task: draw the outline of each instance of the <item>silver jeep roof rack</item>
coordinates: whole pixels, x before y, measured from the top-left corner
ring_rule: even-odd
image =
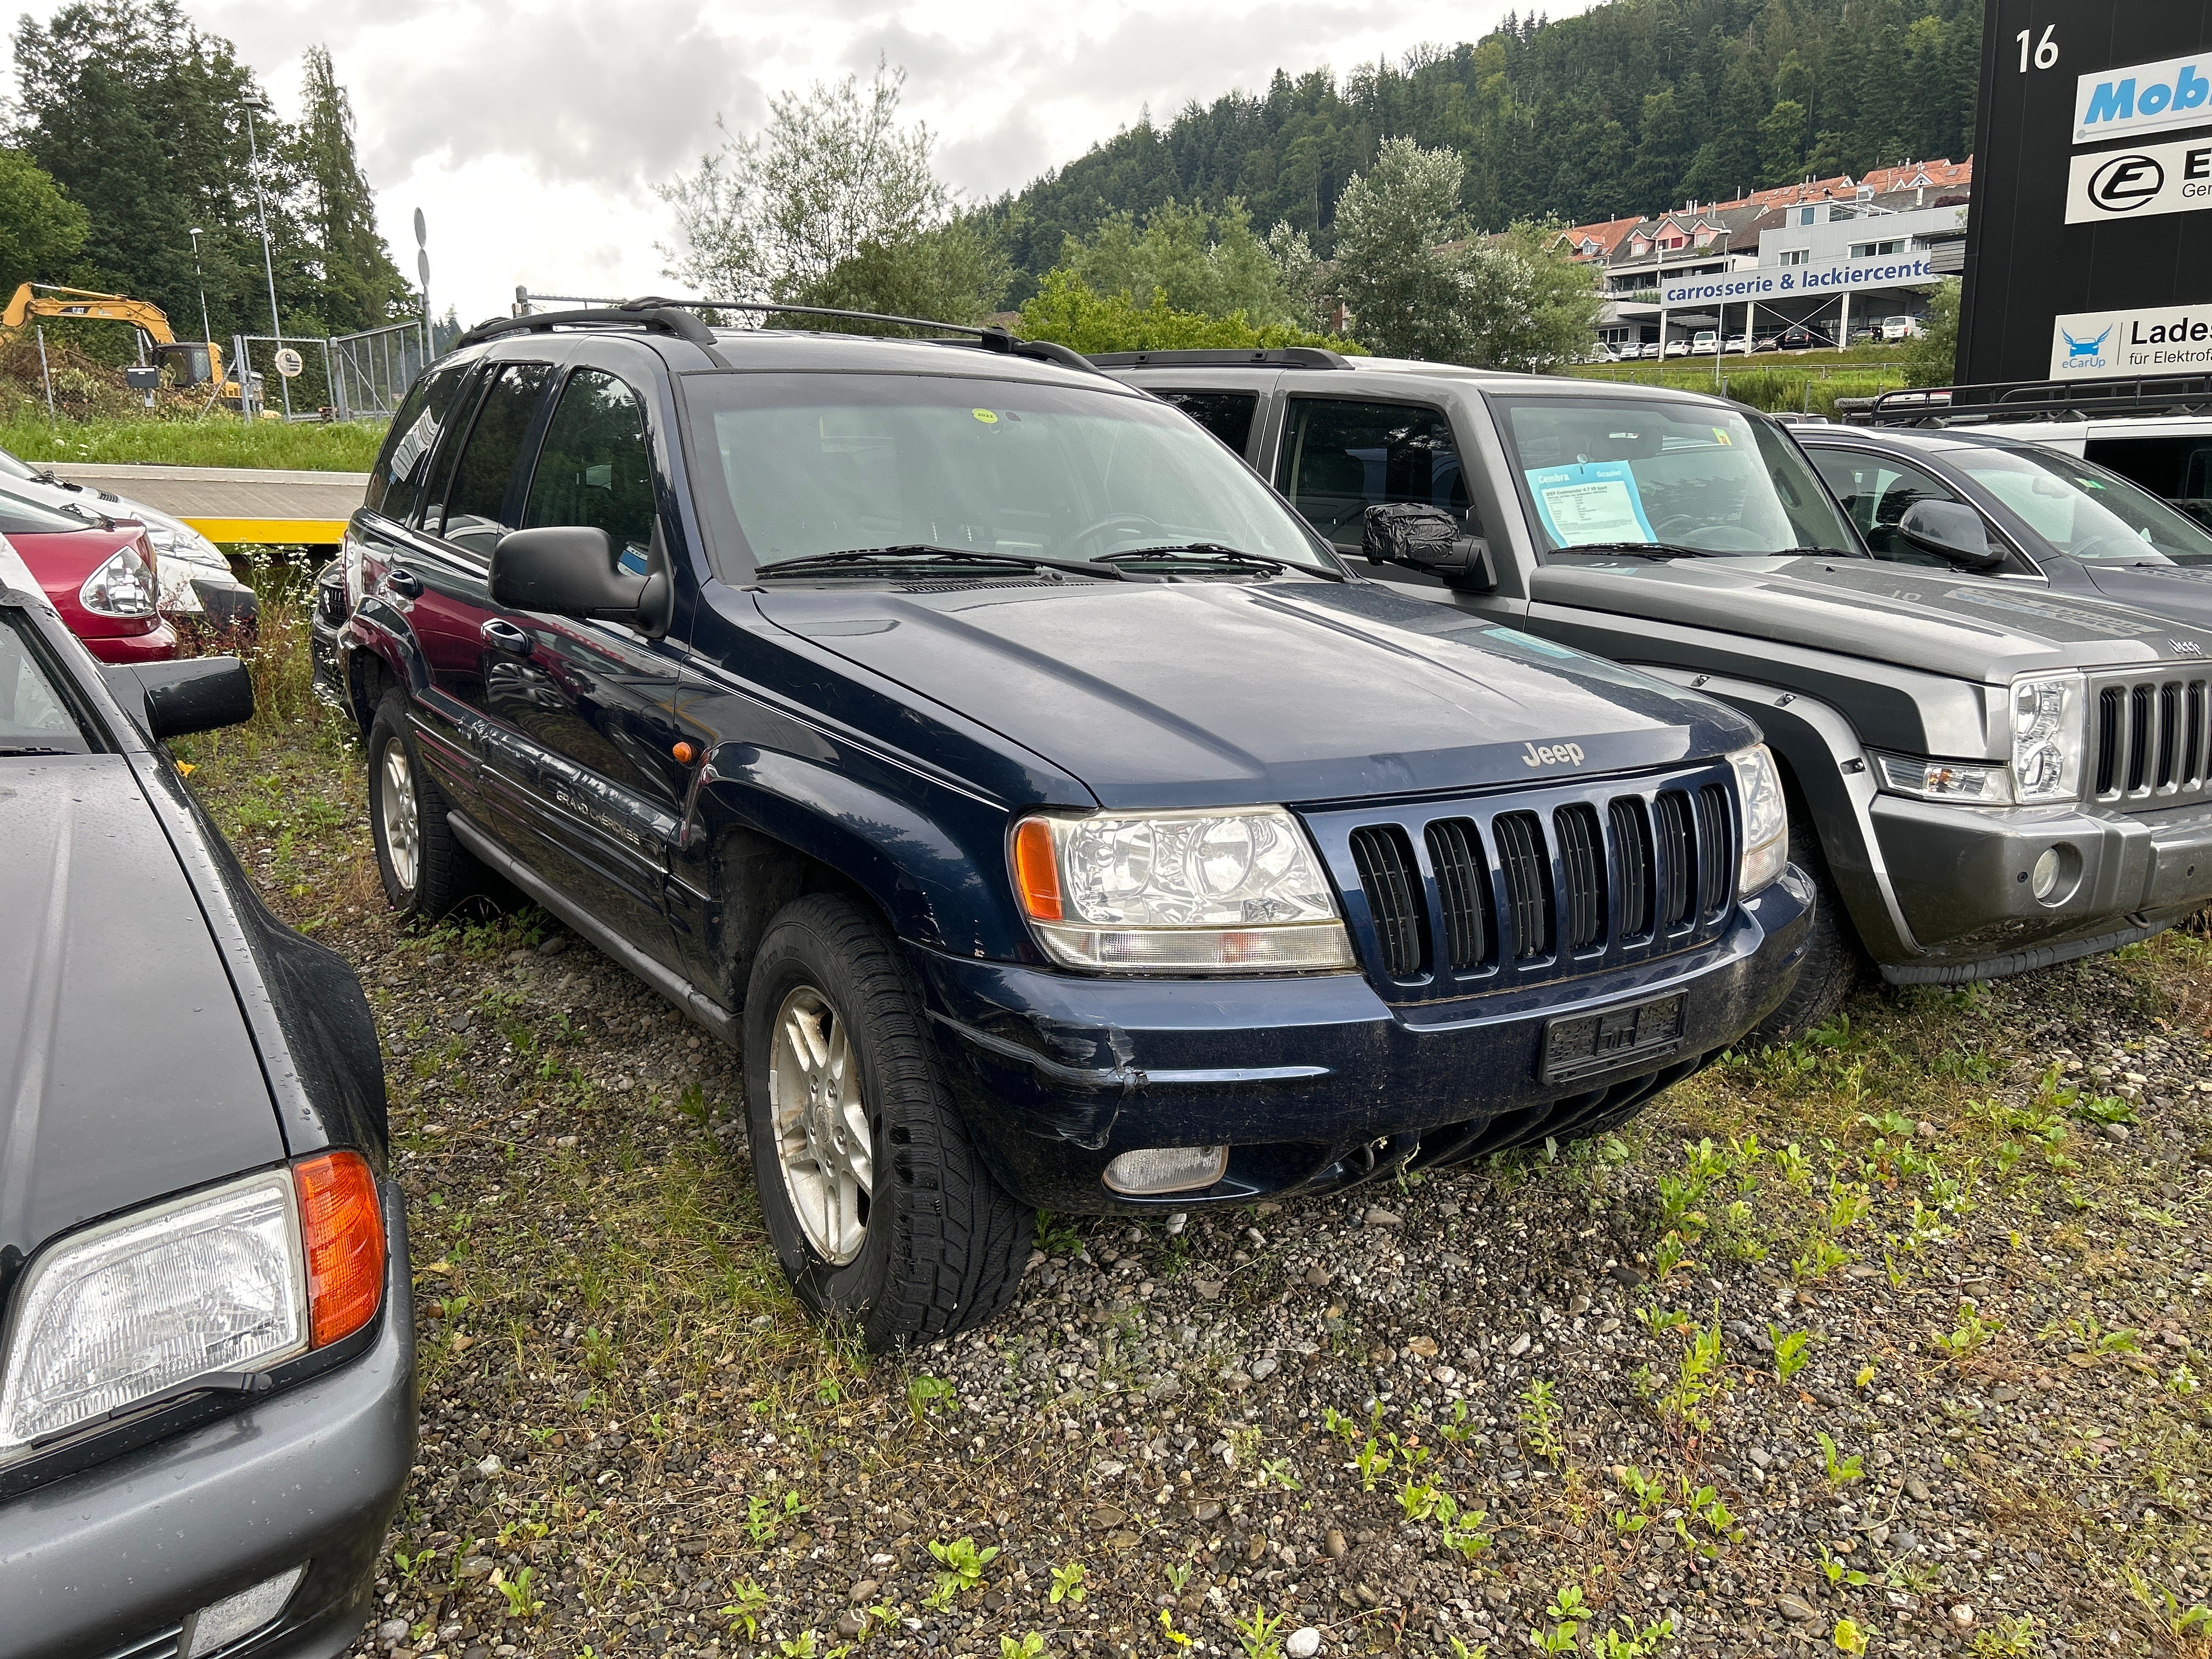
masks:
[[[1190,349],[1091,354],[1087,362],[1101,368],[1162,367],[1258,367],[1317,369],[1350,369],[1352,364],[1344,356],[1323,348],[1297,346],[1294,347],[1239,349]]]

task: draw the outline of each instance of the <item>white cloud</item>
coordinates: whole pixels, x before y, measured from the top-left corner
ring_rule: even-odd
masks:
[[[668,214],[651,190],[714,145],[718,112],[738,128],[758,124],[769,96],[847,73],[868,74],[879,56],[908,70],[904,110],[937,131],[941,171],[969,200],[989,198],[1075,158],[1149,111],[1163,125],[1188,101],[1264,88],[1273,69],[1350,68],[1429,42],[1471,39],[1499,20],[1512,0],[1409,0],[1384,15],[1305,0],[1246,0],[1205,9],[1114,1],[1072,12],[988,13],[946,0],[755,0],[742,9],[690,0],[635,0],[614,8],[580,0],[185,0],[196,22],[233,40],[283,109],[295,106],[305,48],[325,44],[357,113],[361,149],[398,264],[412,273],[414,209],[429,219],[434,303],[471,320],[506,310],[518,282],[546,292],[631,294],[665,289],[654,243],[669,234]]]

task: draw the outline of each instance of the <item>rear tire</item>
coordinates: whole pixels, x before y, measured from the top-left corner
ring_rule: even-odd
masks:
[[[1786,1045],[1831,1018],[1841,1006],[1857,983],[1866,958],[1840,902],[1816,836],[1793,803],[1789,842],[1789,860],[1807,874],[1814,890],[1814,902],[1806,949],[1796,981],[1782,1001],[1736,1045],[1745,1050]]]
[[[368,815],[380,874],[392,908],[404,917],[435,921],[477,889],[482,868],[451,833],[445,798],[426,773],[407,722],[404,694],[396,689],[388,691],[376,709],[368,739]]]
[[[1032,1247],[1035,1213],[1001,1188],[982,1163],[949,1096],[916,989],[893,939],[874,918],[842,896],[814,893],[789,903],[768,927],[753,963],[745,998],[743,1042],[747,1118],[755,1182],[772,1243],[800,1300],[817,1316],[853,1322],[872,1352],[942,1337],[990,1321],[1013,1298]]]

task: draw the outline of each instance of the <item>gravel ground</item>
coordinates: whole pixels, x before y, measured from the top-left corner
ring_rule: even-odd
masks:
[[[1410,1654],[2191,1653],[2212,1652],[2204,1341],[2212,1339],[2212,941],[2179,934],[2110,959],[1960,993],[1866,993],[1815,1042],[1712,1067],[1616,1136],[1315,1202],[1200,1212],[1157,1225],[1044,1218],[1020,1302],[993,1328],[897,1358],[872,1358],[803,1319],[775,1272],[750,1192],[735,1058],[534,911],[409,932],[384,914],[360,826],[359,756],[326,727],[305,720],[195,746],[195,780],[282,912],[344,951],[360,969],[385,1035],[398,1170],[411,1203],[424,1439],[361,1654],[404,1659],[694,1654],[811,1659],[870,1653],[1095,1656]]]

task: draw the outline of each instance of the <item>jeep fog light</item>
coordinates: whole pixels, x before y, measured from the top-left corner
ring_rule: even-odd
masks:
[[[1279,805],[1207,811],[1033,816],[1017,823],[1010,848],[1014,888],[1045,951],[1064,967],[1134,973],[1212,975],[1345,970],[1353,966],[1352,952],[1331,884],[1299,822]]]
[[[1229,1148],[1225,1145],[1203,1147],[1162,1147],[1141,1149],[1123,1153],[1112,1159],[1105,1171],[1104,1182],[1114,1191],[1131,1195],[1155,1195],[1196,1189],[1214,1185],[1225,1173]]]
[[[1869,750],[1880,787],[1886,792],[1934,801],[1983,805],[2013,804],[2009,779],[2005,767],[1995,763],[1931,760]]]
[[[2028,873],[2028,884],[2033,896],[2039,902],[2050,906],[2062,903],[2071,897],[2079,883],[2081,862],[2077,850],[2069,844],[2060,843],[2045,848],[2036,859]]]
[[[198,1659],[219,1650],[277,1619],[305,1571],[304,1562],[236,1594],[201,1608],[187,1622],[179,1650],[184,1659]]]
[[[2080,794],[2085,740],[2087,703],[2084,678],[2075,672],[2021,677],[2013,682],[2011,692],[2012,737],[2011,769],[2016,800],[2024,805],[2072,799]]]
[[[1738,894],[1747,898],[1778,879],[1787,864],[1788,822],[1785,799],[1777,769],[1767,746],[1760,744],[1728,757],[1738,780],[1743,823],[1743,849],[1740,861]]]

